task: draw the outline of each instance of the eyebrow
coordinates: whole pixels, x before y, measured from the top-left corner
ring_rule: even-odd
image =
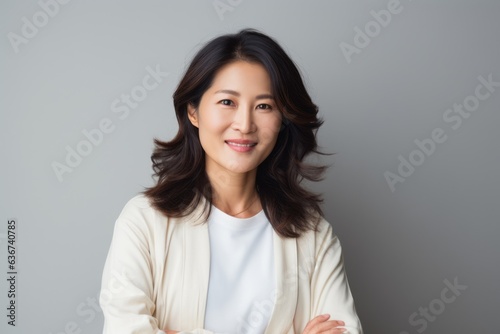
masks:
[[[241,94],[233,90],[222,89],[224,90],[219,90],[214,93],[215,94],[220,93],[224,93],[233,95],[239,97]],[[262,94],[256,96],[256,99],[274,99],[274,97],[270,94]]]

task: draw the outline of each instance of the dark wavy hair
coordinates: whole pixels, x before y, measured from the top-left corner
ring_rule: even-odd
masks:
[[[318,118],[318,108],[312,101],[304,85],[297,67],[275,40],[255,29],[243,29],[237,33],[220,36],[210,41],[196,54],[173,95],[174,105],[179,127],[177,135],[169,142],[154,139],[155,149],[151,157],[153,165],[154,175],[157,179],[156,185],[143,191],[154,207],[169,217],[184,217],[192,213],[204,198],[206,199],[204,211],[207,218],[210,213],[213,196],[212,190],[205,168],[205,154],[199,139],[198,128],[192,125],[187,116],[187,107],[189,103],[197,109],[203,94],[211,85],[215,75],[221,67],[235,61],[244,61],[261,64],[267,71],[270,77],[272,93],[282,115],[283,123],[274,148],[270,154],[257,168],[256,189],[260,197],[263,209],[274,230],[282,237],[295,238],[308,230],[317,230],[317,225],[323,214],[321,207],[322,198],[317,194],[308,191],[300,185],[302,180],[319,181],[328,166],[313,165],[303,162],[304,158],[310,153],[325,154],[319,151],[316,139],[316,131],[324,122]]]

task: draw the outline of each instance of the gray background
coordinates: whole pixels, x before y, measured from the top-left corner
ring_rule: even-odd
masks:
[[[366,333],[498,333],[500,205],[500,87],[455,129],[442,118],[448,108],[474,94],[479,75],[500,82],[500,1],[401,1],[400,12],[392,15],[391,22],[373,34],[370,43],[347,61],[340,47],[342,42],[354,45],[355,27],[362,29],[374,19],[370,11],[386,9],[390,1],[221,1],[232,8],[219,16],[212,1],[71,1],[66,4],[16,50],[9,40],[9,32],[22,36],[23,16],[31,21],[42,9],[36,1],[3,1],[1,5],[1,158],[0,237],[2,278],[6,271],[6,221],[14,216],[18,221],[18,327],[6,326],[6,279],[0,282],[1,333],[70,333],[73,325],[83,333],[100,333],[103,322],[102,312],[90,306],[99,293],[101,274],[116,218],[127,200],[152,183],[150,161],[153,137],[171,138],[177,130],[171,96],[189,60],[204,42],[216,36],[252,26],[278,39],[299,66],[314,100],[326,122],[317,135],[324,151],[338,153],[322,160],[332,164],[324,182],[310,186],[324,194],[326,218],[332,223],[343,245],[350,284]],[[67,145],[74,149],[85,138],[81,131],[94,129],[107,117],[115,127],[71,173],[65,173],[60,183],[52,167],[53,161],[64,163]],[[417,147],[414,141],[429,138],[434,128],[441,128],[448,137],[392,192],[383,174],[387,171],[397,173],[400,155],[407,159]],[[124,120],[111,110],[111,102],[142,84],[148,66],[170,73]],[[449,304],[440,300],[447,283],[456,280],[467,287]],[[418,311],[431,306],[431,317],[427,321]],[[415,311],[418,326],[408,320]],[[43,24],[43,13],[36,17]]]

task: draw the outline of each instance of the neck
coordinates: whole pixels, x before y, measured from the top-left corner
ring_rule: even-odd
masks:
[[[213,191],[213,205],[222,211],[230,215],[240,218],[246,218],[251,217],[256,214],[262,209],[258,194],[255,187],[256,170],[246,173],[235,173],[218,171],[212,174],[208,169],[207,172]]]

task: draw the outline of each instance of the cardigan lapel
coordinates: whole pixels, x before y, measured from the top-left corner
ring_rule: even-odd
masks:
[[[186,223],[182,224],[183,228],[183,267],[184,265],[182,284],[182,311],[181,313],[183,328],[203,328],[208,290],[210,262],[210,250],[208,224],[204,222],[204,202],[203,200],[188,218]]]
[[[293,320],[296,308],[298,295],[298,273],[297,246],[295,238],[281,238],[273,229],[274,254],[276,281],[276,286],[275,305],[267,328],[264,334],[276,334],[293,333]]]

